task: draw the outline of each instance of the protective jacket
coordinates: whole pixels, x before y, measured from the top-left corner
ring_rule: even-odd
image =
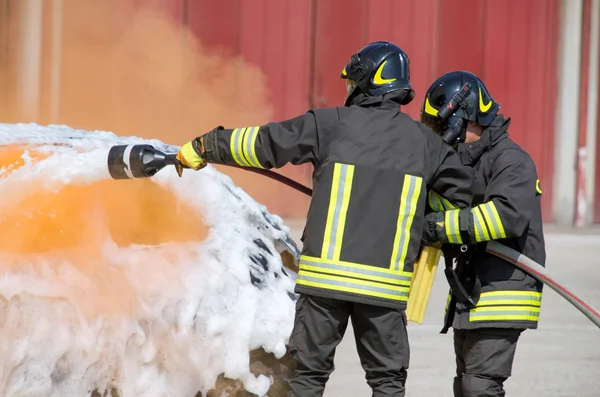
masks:
[[[474,308],[450,298],[446,313],[446,325],[459,329],[468,329],[489,327],[525,329],[537,327],[540,310],[543,284],[506,261],[485,252],[485,241],[495,240],[526,255],[541,265],[545,265],[546,256],[542,224],[541,201],[542,192],[534,162],[525,151],[509,138],[507,131],[510,121],[499,114],[477,142],[460,144],[458,150],[462,163],[473,167],[475,174],[473,209],[456,209],[445,212],[443,225],[438,225],[438,235],[445,244],[476,244],[475,249],[460,257],[456,268],[460,279],[476,305]]]
[[[310,162],[314,165],[312,198],[302,239],[304,243],[296,286],[298,293],[390,307],[405,308],[410,288],[414,262],[420,246],[427,191],[431,189],[461,208],[468,207],[472,199],[473,169],[461,164],[458,155],[427,127],[401,112],[398,102],[385,96],[373,97],[357,97],[352,106],[310,110],[301,116],[282,122],[272,122],[262,126],[233,129],[218,128],[201,137],[208,162],[235,164],[246,167],[279,168],[288,163],[299,164]]]

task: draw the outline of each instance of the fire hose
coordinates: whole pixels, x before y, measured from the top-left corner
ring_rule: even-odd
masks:
[[[150,145],[120,145],[111,147],[108,157],[108,168],[112,179],[123,179],[150,178],[167,165],[176,165],[177,161],[174,154],[163,153]],[[563,284],[558,282],[555,277],[551,276],[547,269],[521,253],[495,241],[489,241],[486,245],[486,252],[496,256],[512,264],[554,290],[583,314],[600,329],[600,313],[584,301]],[[257,173],[284,184],[308,196],[312,196],[312,189],[285,176],[269,170],[231,165],[227,166]]]

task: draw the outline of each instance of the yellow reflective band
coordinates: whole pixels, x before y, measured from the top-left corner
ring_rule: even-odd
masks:
[[[434,210],[434,212],[439,212],[443,211],[443,205],[438,195],[434,191],[430,190],[428,194],[428,201],[430,208]]]
[[[345,173],[345,178],[343,181],[343,186],[342,201],[339,218],[337,225],[335,244],[333,256],[331,259],[335,260],[339,260],[340,256],[347,214],[351,193],[354,170],[354,165],[343,165],[340,173],[342,178]]]
[[[536,297],[540,297],[542,296],[542,292],[532,291],[510,290],[503,290],[499,291],[482,292],[479,297],[496,296],[514,295],[523,296]]]
[[[257,168],[263,168],[258,159],[256,155],[255,145],[258,134],[260,127],[257,126],[248,128],[245,138],[244,143],[244,152],[245,156],[249,161],[250,165]]]
[[[538,178],[536,181],[536,189],[537,193],[542,194],[542,190],[540,186],[540,182]]]
[[[478,206],[481,211],[483,214],[489,231],[492,239],[498,239],[499,237],[499,229],[497,224],[493,221],[488,204],[487,202],[486,204],[482,204]]]
[[[435,116],[439,115],[438,114],[438,110],[431,106],[431,105],[427,97],[426,96],[425,105],[425,113]]]
[[[538,321],[539,318],[540,308],[536,307],[522,306],[504,305],[506,306],[478,307],[470,310],[469,319],[471,322],[478,321]]]
[[[486,241],[490,240],[490,237],[486,227],[484,218],[480,211],[479,206],[472,209],[476,241],[479,242]]]
[[[412,278],[412,273],[397,272],[391,273],[383,271],[389,269],[384,269],[373,266],[353,264],[346,262],[325,261],[320,258],[313,258],[302,255],[300,263],[300,270],[316,272],[342,276],[389,284],[394,285],[410,287]]]
[[[430,206],[435,212],[439,212],[445,210],[457,209],[458,207],[442,196],[432,190],[428,191],[428,201]]]
[[[442,196],[440,195],[438,195],[438,196],[441,201],[443,205],[446,210],[453,209],[457,209],[458,207]]]
[[[379,275],[390,278],[405,280],[411,280],[413,272],[397,271],[386,268],[337,260],[331,260],[324,258],[319,258],[302,254],[300,261],[307,264],[314,266],[333,267],[337,267],[343,270],[343,268],[351,268],[353,272],[360,273],[365,273]]]
[[[459,221],[459,209],[455,210],[445,211],[445,230],[447,238],[449,243],[458,244],[462,244],[462,239],[460,234]]]
[[[390,264],[390,269],[398,271],[403,271],[408,250],[412,225],[421,191],[422,183],[422,178],[417,176],[405,175],[402,190],[393,248]]]
[[[321,257],[328,258],[328,254],[329,248],[331,244],[331,234],[336,206],[337,201],[337,197],[339,189],[340,175],[340,169],[336,163],[334,169],[332,181],[328,212],[321,254]]]
[[[493,218],[494,221],[497,226],[499,234],[499,238],[507,238],[506,233],[502,222],[494,202],[492,201],[491,201],[487,203],[492,212]]]
[[[339,259],[341,251],[344,230],[345,226],[347,209],[349,204],[354,170],[354,166],[345,164],[335,163],[329,207],[321,255],[324,258],[335,260]]]
[[[450,211],[448,211],[444,213],[445,219],[444,223],[445,229],[445,233],[449,243],[455,243],[454,239],[453,238],[452,229],[450,224],[451,220],[451,216]]]
[[[482,293],[477,304],[477,307],[483,306],[500,305],[524,305],[540,307],[541,303],[542,293],[533,291],[494,291],[490,292]]]
[[[249,128],[243,128],[240,134],[240,138],[238,142],[237,144],[236,142],[236,148],[239,156],[244,164],[249,167],[251,166],[247,156],[244,151],[244,143],[246,139],[247,135],[249,131]]]
[[[297,284],[310,286],[325,289],[346,292],[356,294],[381,298],[399,301],[408,301],[409,287],[394,286],[381,283],[367,281],[345,277],[335,276],[300,270],[296,282]]]
[[[452,293],[449,293],[447,299],[445,307],[444,316],[446,316],[448,311],[449,305],[451,301],[452,295]]]
[[[246,129],[237,128],[233,130],[230,140],[230,150],[232,157],[237,164],[241,166],[251,166],[246,161],[243,156],[242,151],[242,136],[245,132]]]

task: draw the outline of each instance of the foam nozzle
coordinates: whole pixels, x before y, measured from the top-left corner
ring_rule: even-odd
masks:
[[[166,166],[175,164],[176,160],[174,154],[167,154],[158,150],[151,145],[143,144],[135,145],[119,145],[111,147],[108,156],[107,162],[109,173],[113,179],[129,179],[148,178],[153,176],[159,171]]]

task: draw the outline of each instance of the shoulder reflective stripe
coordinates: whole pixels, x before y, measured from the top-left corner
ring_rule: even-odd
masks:
[[[480,211],[479,207],[472,208],[472,210],[477,242],[486,241],[490,240],[490,238],[483,216]]]
[[[494,202],[492,201],[491,201],[486,204],[488,204],[491,211],[496,224],[498,228],[500,238],[506,238],[506,235],[504,227],[500,217],[497,210]]]
[[[444,223],[446,236],[449,243],[458,244],[462,244],[462,239],[460,235],[459,220],[459,210],[451,210],[445,212],[445,218]]]
[[[362,264],[355,263],[344,261],[339,261],[330,260],[323,258],[319,258],[306,255],[301,255],[301,262],[309,262],[313,265],[318,265],[323,264],[349,267],[355,269],[358,271],[368,271],[387,276],[392,275],[400,275],[407,279],[412,279],[413,272],[396,271],[391,269],[380,267]]]
[[[390,269],[401,271],[404,269],[410,239],[411,229],[419,198],[421,192],[422,182],[422,178],[417,176],[409,175],[405,175],[402,190],[393,248],[390,265]]]
[[[375,281],[384,282],[389,284],[410,286],[413,274],[396,272],[395,273],[385,272],[389,269],[378,268],[374,266],[358,265],[343,262],[337,263],[328,263],[318,260],[311,260],[301,256],[300,265],[300,270],[308,270],[331,274],[335,274]]]
[[[258,159],[256,155],[255,145],[256,141],[260,127],[257,126],[248,128],[245,138],[244,143],[244,149],[246,156],[249,161],[250,165],[257,168],[263,168]]]
[[[409,287],[403,287],[387,286],[384,284],[353,279],[344,277],[334,276],[310,272],[300,270],[296,283],[325,289],[341,291],[368,296],[383,298],[393,300],[404,301],[408,301]]]
[[[330,199],[321,256],[330,260],[339,259],[340,254],[346,218],[346,214],[349,203],[354,170],[354,166],[345,164],[336,163],[334,169]]]
[[[232,157],[237,164],[241,166],[251,166],[245,159],[242,153],[242,138],[247,128],[237,128],[233,130],[230,140],[230,150]]]

